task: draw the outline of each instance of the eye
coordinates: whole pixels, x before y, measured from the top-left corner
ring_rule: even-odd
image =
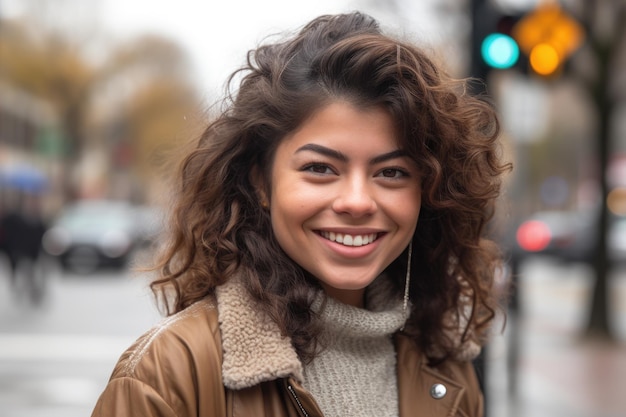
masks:
[[[316,174],[323,175],[333,174],[335,173],[327,164],[315,162],[316,163],[312,163],[305,165],[302,169],[302,171],[309,172]]]
[[[402,169],[398,168],[386,168],[382,170],[381,170],[377,176],[394,179],[405,177],[409,176],[408,172]]]

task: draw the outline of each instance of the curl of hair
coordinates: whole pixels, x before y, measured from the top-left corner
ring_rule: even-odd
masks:
[[[228,97],[224,110],[206,129],[182,163],[171,218],[169,240],[156,267],[161,274],[151,287],[170,315],[211,294],[215,288],[238,273],[258,306],[268,313],[290,339],[303,361],[315,356],[319,325],[311,311],[311,288],[318,284],[284,253],[274,238],[268,211],[261,206],[256,179],[260,178],[267,195],[271,193],[270,172],[275,151],[281,140],[304,122],[314,111],[333,101],[342,100],[362,109],[382,105],[397,125],[399,144],[420,167],[422,178],[422,207],[415,235],[410,298],[414,307],[405,330],[428,353],[437,345],[441,359],[454,354],[461,344],[449,337],[449,328],[461,325],[463,338],[481,340],[497,306],[491,287],[499,256],[494,244],[483,237],[500,189],[500,176],[509,166],[500,162],[497,145],[499,126],[492,106],[465,93],[465,81],[449,78],[420,48],[382,34],[375,20],[361,13],[318,17],[291,38],[263,45],[248,54],[247,64],[231,76],[230,83],[240,77],[238,89]],[[399,300],[402,296],[406,259],[403,255],[387,268]]]

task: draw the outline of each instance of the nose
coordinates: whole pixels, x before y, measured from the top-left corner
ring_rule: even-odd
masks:
[[[372,185],[365,180],[360,178],[348,178],[342,182],[342,186],[338,189],[338,193],[333,202],[332,208],[336,212],[342,214],[348,214],[356,218],[370,215],[374,213],[378,207]]]

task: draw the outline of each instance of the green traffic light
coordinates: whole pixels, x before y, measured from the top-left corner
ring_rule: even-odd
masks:
[[[485,62],[491,67],[499,69],[504,69],[512,67],[517,61],[519,57],[519,48],[514,39],[507,35],[500,33],[492,33],[483,40],[481,47],[481,55]]]

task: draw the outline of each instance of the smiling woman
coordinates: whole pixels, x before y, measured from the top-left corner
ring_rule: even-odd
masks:
[[[319,16],[292,36],[250,51],[247,65],[230,78],[239,82],[220,113],[184,157],[177,180],[167,239],[154,269],[160,274],[151,286],[169,317],[125,351],[94,411],[94,416],[410,416],[482,416],[483,402],[471,361],[480,349],[497,306],[491,285],[501,257],[493,244],[482,236],[499,192],[501,174],[508,168],[498,160],[498,123],[492,107],[465,94],[464,81],[451,79],[420,48],[383,34],[375,20],[361,13]]]
[[[271,178],[271,221],[274,234],[278,243],[288,256],[318,280],[327,294],[347,304],[363,307],[365,289],[406,249],[415,231],[421,203],[420,189],[421,179],[415,162],[400,150],[393,119],[383,107],[360,109],[344,100],[328,104],[316,112],[293,134],[286,137],[278,146],[273,160]]]

